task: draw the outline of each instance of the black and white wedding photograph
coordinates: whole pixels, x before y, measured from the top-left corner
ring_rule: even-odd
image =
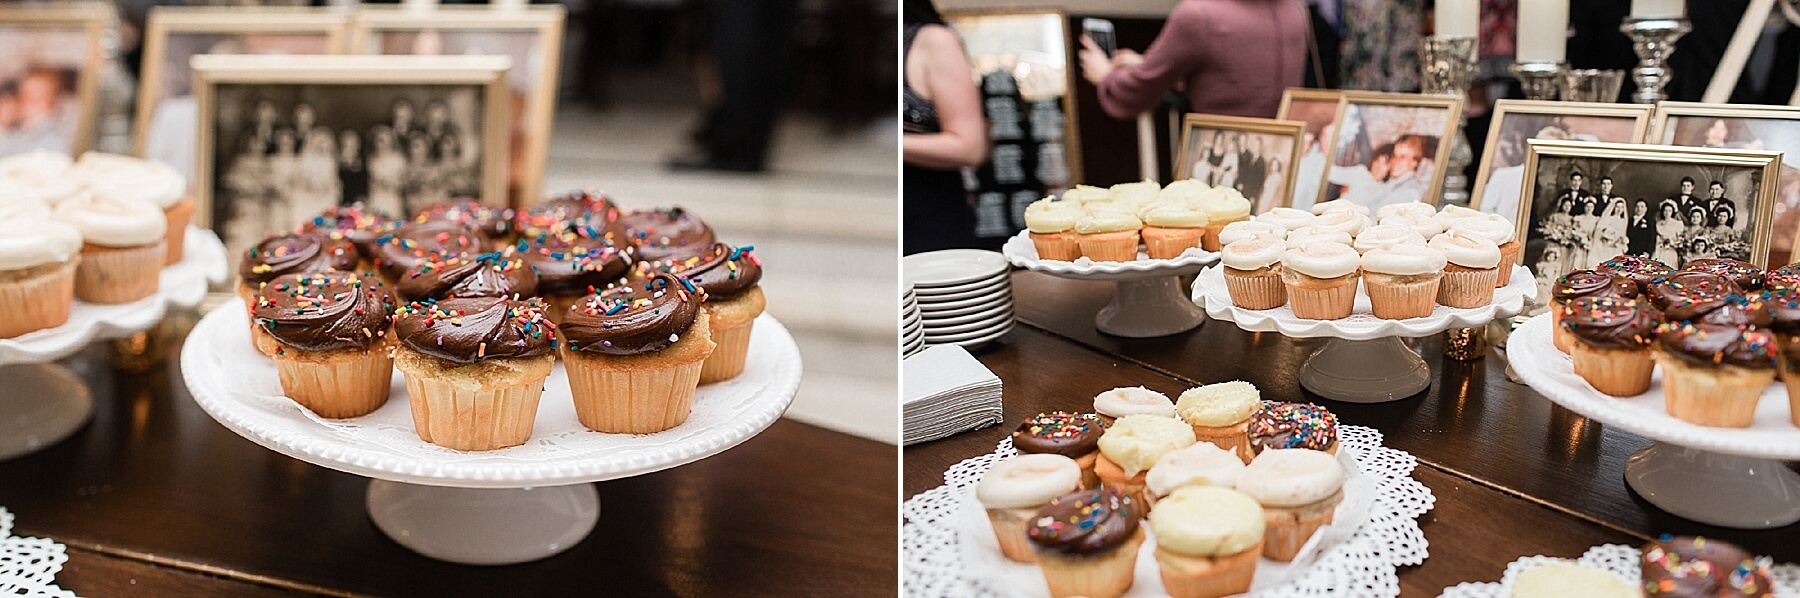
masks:
[[[1649,124],[1652,106],[1642,105],[1516,100],[1499,100],[1495,106],[1479,170],[1472,182],[1472,207],[1485,212],[1510,217],[1517,213],[1524,172],[1526,140],[1533,139],[1635,143],[1641,142]]]
[[[1650,141],[1679,146],[1778,151],[1795,155],[1800,151],[1800,108],[1783,106],[1724,106],[1666,101],[1658,107],[1659,133]],[[1800,170],[1795,167],[1795,157],[1784,158],[1771,223],[1770,262],[1783,264],[1792,262],[1796,241],[1800,236]]]
[[[1180,155],[1175,166],[1177,179],[1194,179],[1212,186],[1236,189],[1251,201],[1258,212],[1288,205],[1298,154],[1298,142],[1304,130],[1304,123],[1198,114],[1190,114],[1185,117]]]

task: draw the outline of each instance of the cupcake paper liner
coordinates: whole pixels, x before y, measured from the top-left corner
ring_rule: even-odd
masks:
[[[287,396],[321,417],[334,419],[356,417],[370,413],[381,407],[388,400],[393,364],[387,345],[383,343],[367,348],[311,353],[285,347],[274,356],[282,389]]]
[[[1551,315],[1553,343],[1556,349],[1566,354],[1570,354],[1575,344],[1575,338],[1572,333],[1561,325],[1563,306],[1552,302],[1548,310]]]
[[[1207,228],[1180,228],[1146,227],[1141,232],[1148,257],[1152,259],[1171,259],[1179,257],[1186,249],[1201,247]]]
[[[613,371],[592,362],[592,357],[575,353],[563,355],[578,418],[584,427],[601,433],[646,434],[671,429],[683,423],[691,413],[692,400],[699,382],[703,361],[665,369],[627,370]]]
[[[1114,488],[1129,496],[1132,501],[1144,506],[1146,514],[1153,505],[1151,494],[1147,488],[1147,471],[1140,471],[1134,476],[1126,476],[1120,466],[1108,459],[1102,453],[1096,461],[1095,472],[1101,486]]]
[[[185,240],[185,232],[195,208],[195,204],[192,198],[185,197],[164,210],[167,226],[165,237],[166,251],[164,266],[179,262],[184,254]]]
[[[766,301],[759,286],[753,286],[733,298],[715,300],[709,298],[704,306],[708,316],[708,330],[715,347],[711,355],[706,358],[700,376],[700,385],[723,381],[737,376],[744,370],[754,321],[764,310]]]
[[[1287,280],[1291,277],[1284,273],[1284,282],[1287,288],[1288,302],[1296,317],[1323,320],[1334,320],[1348,317],[1353,311],[1359,276],[1352,274],[1336,279],[1324,280],[1292,275],[1297,280]]]
[[[1212,557],[1201,557],[1181,555],[1159,547],[1154,552],[1164,589],[1173,598],[1216,598],[1247,593],[1252,583],[1259,556],[1264,552],[1263,543],[1235,554]]]
[[[1501,288],[1508,285],[1513,271],[1513,266],[1518,264],[1523,245],[1515,240],[1498,246],[1502,257],[1498,264],[1495,288]]]
[[[493,450],[522,444],[530,439],[537,410],[553,360],[548,356],[494,360],[472,365],[452,364],[399,347],[393,364],[404,374],[416,433],[426,442],[453,449],[471,451]]]
[[[1199,442],[1210,443],[1235,455],[1248,462],[1251,453],[1248,437],[1248,419],[1232,425],[1220,427],[1203,426],[1196,424],[1191,425]]]
[[[1494,281],[1498,273],[1498,267],[1481,270],[1446,269],[1438,290],[1437,303],[1454,308],[1473,308],[1482,307],[1492,303],[1495,286]]]
[[[34,268],[42,271],[20,279],[0,282],[0,312],[7,315],[0,320],[0,338],[12,338],[34,331],[59,326],[67,322],[71,310],[80,255],[74,256],[70,261],[60,264],[49,264]]]
[[[82,258],[77,268],[74,295],[85,302],[100,304],[116,304],[133,302],[154,295],[159,289],[161,269],[166,253],[164,243],[160,240],[153,244],[134,247],[116,248],[84,245],[81,254]]]
[[[1787,391],[1790,409],[1790,418],[1796,426],[1800,426],[1800,374],[1784,371],[1779,375]]]
[[[1282,282],[1279,272],[1273,269],[1268,269],[1261,274],[1247,275],[1237,274],[1237,270],[1225,266],[1222,272],[1230,298],[1234,306],[1244,309],[1257,310],[1272,309],[1287,304],[1287,286]]]
[[[1611,396],[1628,397],[1642,394],[1649,389],[1655,364],[1651,349],[1647,347],[1640,349],[1618,349],[1593,347],[1577,341],[1572,348],[1573,371],[1600,392]]]
[[[1123,595],[1131,586],[1138,553],[1145,539],[1145,533],[1141,527],[1132,537],[1108,553],[1094,555],[1067,555],[1051,550],[1037,550],[1039,564],[1053,598],[1084,596],[1092,598]]]
[[[1222,248],[1222,242],[1220,238],[1220,234],[1225,227],[1233,222],[1249,220],[1248,216],[1238,218],[1226,221],[1221,221],[1209,222],[1205,229],[1205,233],[1202,239],[1201,246],[1204,250],[1212,252],[1219,252]]]
[[[1264,544],[1261,553],[1263,557],[1282,562],[1291,562],[1312,535],[1321,527],[1332,522],[1336,507],[1343,501],[1343,494],[1341,489],[1330,497],[1312,504],[1295,507],[1276,507],[1264,506],[1265,520]]]
[[[1663,366],[1662,386],[1665,398],[1665,409],[1673,417],[1702,426],[1744,428],[1752,425],[1757,404],[1765,388],[1774,380],[1774,369],[1754,369],[1728,365],[1706,367],[1694,365],[1659,352],[1655,360]]]
[[[1076,241],[1073,233],[1055,233],[1051,234],[1033,233],[1028,233],[1038,253],[1039,259],[1050,260],[1073,261],[1082,256],[1080,245]]]
[[[1437,297],[1442,280],[1441,276],[1423,278],[1416,276],[1394,276],[1378,274],[1364,274],[1363,285],[1370,299],[1372,311],[1377,318],[1398,320],[1430,316],[1437,304]]]
[[[1097,262],[1127,262],[1136,260],[1139,237],[1138,230],[1076,235],[1083,256]]]
[[[1037,563],[1038,560],[1029,538],[1027,530],[1032,519],[1034,519],[1038,508],[1016,508],[1012,509],[986,509],[987,515],[992,525],[1003,554],[1009,559],[1021,563]]]

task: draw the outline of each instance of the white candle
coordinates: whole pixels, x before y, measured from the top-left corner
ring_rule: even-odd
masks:
[[[1630,16],[1634,18],[1680,18],[1685,16],[1685,0],[1632,0]]]
[[[1435,21],[1435,35],[1441,37],[1477,37],[1479,14],[1479,0],[1439,0],[1436,6]]]
[[[1518,7],[1516,61],[1521,62],[1564,62],[1566,55],[1567,33],[1569,10],[1568,0],[1520,0]]]

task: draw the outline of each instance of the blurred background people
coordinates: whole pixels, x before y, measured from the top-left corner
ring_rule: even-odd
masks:
[[[788,85],[788,76],[795,52],[798,0],[709,0],[704,3],[708,13],[720,95],[717,103],[708,110],[695,137],[697,147],[692,153],[670,160],[671,169],[763,172],[766,158]]]
[[[1097,87],[1101,108],[1113,118],[1128,119],[1152,108],[1171,90],[1185,93],[1192,112],[1253,117],[1275,117],[1284,89],[1301,86],[1305,78],[1309,12],[1302,0],[1181,0],[1170,15],[1160,34],[1143,54],[1121,47],[1110,60],[1088,36],[1081,36],[1080,63],[1083,77]]]
[[[980,97],[962,45],[929,0],[906,0],[904,9],[903,116],[903,193],[904,253],[909,254],[948,248],[976,247],[975,216],[959,170],[979,166],[987,159],[989,145]]]

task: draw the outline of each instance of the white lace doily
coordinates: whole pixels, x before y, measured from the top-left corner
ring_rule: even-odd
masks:
[[[1137,259],[1129,262],[1097,262],[1085,257],[1073,261],[1047,260],[1039,258],[1035,245],[1029,238],[1029,231],[1022,231],[1003,244],[1002,252],[1010,263],[1016,266],[1065,278],[1114,281],[1190,274],[1209,264],[1219,261],[1219,254],[1194,247],[1173,259],[1151,259],[1141,250]]]
[[[1445,589],[1439,598],[1510,598],[1515,580],[1522,572],[1542,564],[1557,562],[1572,563],[1611,573],[1636,587],[1642,583],[1638,548],[1613,544],[1592,547],[1577,560],[1538,555],[1521,558],[1508,565],[1500,582],[1465,582]],[[1792,564],[1779,564],[1772,567],[1775,598],[1800,598],[1800,567]]]
[[[1403,320],[1382,319],[1373,316],[1366,291],[1359,287],[1352,315],[1336,320],[1299,319],[1287,305],[1267,310],[1249,310],[1233,306],[1223,278],[1222,267],[1207,268],[1196,277],[1191,297],[1195,303],[1202,306],[1210,317],[1233,322],[1247,331],[1278,332],[1286,336],[1300,338],[1331,337],[1352,340],[1371,340],[1393,336],[1410,337],[1429,336],[1450,329],[1482,326],[1495,319],[1515,315],[1536,295],[1537,286],[1529,268],[1515,265],[1508,286],[1496,289],[1491,303],[1482,307],[1463,309],[1437,305],[1430,316]]]
[[[76,594],[56,586],[53,579],[67,561],[65,546],[48,539],[12,537],[11,532],[14,517],[5,507],[0,507],[0,596],[23,598],[76,598]]]
[[[1255,595],[1266,597],[1390,597],[1399,592],[1396,567],[1422,563],[1429,551],[1416,517],[1432,509],[1436,499],[1429,489],[1410,476],[1417,460],[1407,452],[1381,446],[1381,432],[1362,426],[1339,426],[1339,453],[1353,459],[1361,477],[1367,477],[1374,490],[1368,501],[1366,523],[1342,534],[1319,533],[1306,547],[1288,579],[1278,584],[1265,582],[1265,574],[1280,568],[1266,559],[1259,567]],[[1005,572],[976,570],[974,562],[989,570],[1007,568],[1036,572],[1036,566],[1008,562],[998,555],[986,518],[968,515],[980,508],[973,503],[972,490],[993,462],[1016,455],[1009,438],[1002,440],[993,453],[967,459],[951,467],[945,474],[945,484],[912,497],[903,505],[905,596],[940,598],[1027,596],[1046,592],[1040,576],[1035,585],[995,583]],[[1136,596],[1161,590],[1150,547],[1142,549],[1131,595]],[[1308,552],[1316,556],[1310,563],[1303,562]],[[983,535],[991,541],[980,546]]]

